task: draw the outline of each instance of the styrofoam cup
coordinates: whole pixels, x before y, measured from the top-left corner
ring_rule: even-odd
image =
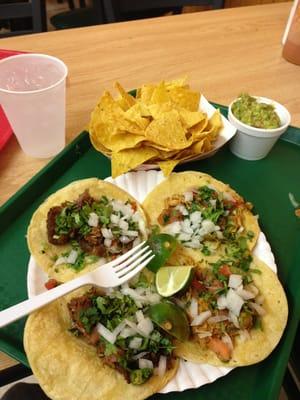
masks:
[[[0,61],[0,102],[22,149],[28,155],[38,158],[47,158],[55,155],[65,147],[65,89],[67,72],[68,72],[66,65],[59,59],[51,56],[40,54],[21,54],[9,57]]]
[[[267,155],[281,135],[285,132],[289,125],[291,120],[290,114],[284,106],[277,102],[267,98],[253,96],[261,102],[274,105],[276,113],[277,113],[280,119],[281,123],[280,127],[273,129],[268,129],[256,128],[243,123],[234,116],[231,109],[233,104],[237,99],[232,102],[229,106],[228,113],[228,118],[232,125],[234,125],[237,129],[236,135],[233,138],[230,143],[230,148],[231,152],[242,159],[251,160],[259,160],[267,156]]]

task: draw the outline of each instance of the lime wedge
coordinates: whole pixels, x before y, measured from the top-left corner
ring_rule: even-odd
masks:
[[[152,236],[148,239],[147,244],[149,245],[155,256],[150,262],[146,267],[153,272],[157,272],[166,262],[174,252],[178,244],[176,238],[168,234],[157,234]]]
[[[156,274],[156,287],[159,294],[164,297],[169,297],[182,290],[187,287],[191,280],[193,275],[193,266],[168,266],[160,268]]]
[[[178,306],[170,302],[165,302],[156,304],[149,307],[148,311],[148,315],[152,321],[160,327],[165,331],[176,338],[181,341],[187,341],[190,335],[190,328],[188,319],[186,314],[184,310]]]

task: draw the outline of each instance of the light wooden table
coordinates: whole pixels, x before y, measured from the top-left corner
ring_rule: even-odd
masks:
[[[69,71],[67,94],[67,142],[71,141],[84,127],[88,121],[91,110],[104,89],[111,89],[114,81],[118,80],[127,89],[135,88],[144,83],[179,77],[187,74],[192,87],[203,92],[208,99],[226,105],[242,91],[246,91],[254,95],[261,95],[275,99],[285,105],[292,114],[292,123],[300,127],[300,67],[286,62],[281,56],[281,39],[292,3],[278,3],[273,4],[211,11],[132,22],[98,26],[4,39],[0,41],[0,48],[21,50],[51,54],[60,58],[67,64]],[[0,205],[4,202],[49,161],[33,159],[23,154],[13,137],[0,154]]]

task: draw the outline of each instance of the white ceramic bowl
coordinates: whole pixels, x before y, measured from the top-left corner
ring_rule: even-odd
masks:
[[[259,160],[267,156],[267,155],[281,135],[285,132],[289,125],[291,120],[290,114],[284,106],[273,100],[264,97],[252,96],[260,102],[271,104],[275,107],[275,110],[281,121],[281,126],[274,129],[265,129],[253,127],[242,122],[235,117],[232,112],[232,105],[239,99],[235,99],[229,106],[228,111],[228,118],[231,124],[237,128],[237,132],[230,143],[230,148],[231,152],[242,159],[251,160]]]

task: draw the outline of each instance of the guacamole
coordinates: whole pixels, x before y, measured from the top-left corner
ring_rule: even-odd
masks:
[[[248,94],[241,94],[238,100],[233,103],[232,108],[232,112],[234,116],[242,122],[253,127],[267,129],[272,129],[280,127],[281,123],[280,119],[275,110],[273,105],[259,102],[253,97]]]

